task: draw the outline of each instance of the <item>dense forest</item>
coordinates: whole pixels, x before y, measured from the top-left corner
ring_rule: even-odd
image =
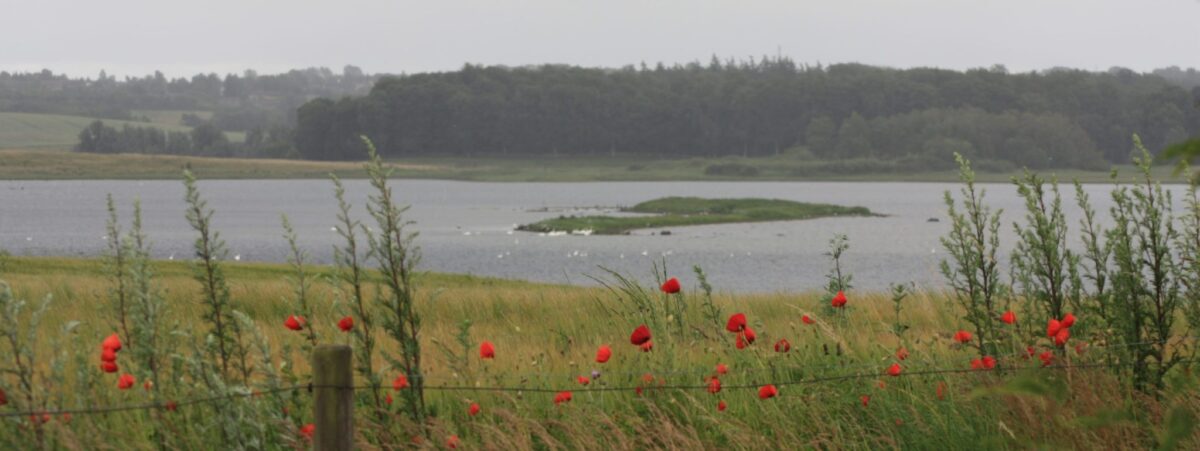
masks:
[[[760,156],[792,153],[812,159],[902,161],[914,167],[951,165],[953,151],[1003,166],[1103,168],[1109,163],[1129,161],[1130,136],[1137,132],[1152,150],[1185,139],[1200,130],[1199,88],[1184,88],[1188,73],[1174,68],[1176,80],[1119,68],[1101,72],[1060,69],[1012,74],[1000,66],[965,71],[919,68],[903,70],[852,64],[806,66],[784,58],[726,62],[715,58],[708,64],[601,69],[551,65],[515,68],[467,65],[458,71],[382,77],[366,96],[314,99],[298,109],[295,142],[302,157],[313,159],[358,159],[363,153],[356,135],[368,134],[386,156],[639,155],[663,157]]]
[[[366,74],[356,66],[346,66],[340,74],[325,68],[311,68],[272,75],[261,75],[249,70],[240,75],[197,74],[189,78],[167,78],[160,72],[142,77],[127,77],[120,81],[102,71],[97,78],[72,78],[46,70],[28,73],[0,72],[0,112],[10,112],[76,115],[102,119],[143,120],[138,111],[150,110],[211,111],[211,119],[193,118],[192,127],[204,121],[223,131],[269,130],[276,127],[292,126],[296,109],[306,102],[318,97],[336,97],[355,94],[366,94],[378,76]]]

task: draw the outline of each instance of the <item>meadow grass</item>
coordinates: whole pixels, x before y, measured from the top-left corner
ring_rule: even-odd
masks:
[[[837,448],[842,449],[1139,448],[1155,442],[1168,407],[1182,405],[1194,412],[1199,405],[1194,395],[1160,399],[1139,394],[1106,369],[1042,369],[1019,348],[1000,356],[1002,372],[969,372],[889,377],[884,374],[901,345],[911,353],[902,363],[906,372],[940,369],[966,370],[976,352],[956,346],[950,338],[962,325],[960,309],[941,293],[919,291],[904,301],[899,321],[909,326],[902,342],[892,333],[895,313],[888,294],[851,292],[848,307],[837,311],[821,302],[823,293],[714,294],[712,304],[722,312],[717,320],[703,315],[704,292],[686,287],[681,298],[646,289],[653,309],[684,301],[686,332],[670,332],[672,318],[654,323],[654,351],[644,353],[628,343],[629,332],[645,318],[614,279],[614,290],[430,273],[418,275],[418,309],[424,319],[421,340],[426,358],[422,368],[429,386],[512,387],[517,391],[430,391],[427,395],[432,416],[427,437],[412,431],[398,415],[385,426],[414,436],[413,448],[443,448],[449,435],[459,436],[467,449],[766,449]],[[84,355],[91,365],[101,339],[113,331],[111,310],[104,298],[110,286],[99,260],[9,256],[0,271],[20,299],[34,301],[50,294],[52,304],[38,334],[48,338],[60,336],[63,324],[82,320],[70,339],[38,341],[38,355]],[[273,357],[277,364],[288,363],[303,384],[309,371],[301,334],[282,327],[291,307],[287,265],[225,262],[234,307],[253,317],[269,344],[284,351]],[[152,449],[157,412],[136,411],[52,420],[43,430],[55,448]],[[158,261],[153,266],[168,302],[167,321],[180,333],[195,340],[202,309],[188,263]],[[350,342],[335,324],[348,310],[326,283],[316,283],[310,324],[324,343]],[[164,417],[168,428],[179,428],[172,447],[195,449],[215,446],[187,422],[202,423],[210,408],[196,404]],[[148,401],[142,390],[117,391],[114,375],[99,375],[99,384],[81,391],[87,398],[62,404],[115,405]],[[288,447],[305,448],[294,427],[311,420],[309,397],[293,394],[284,405],[291,410],[275,428],[288,435]],[[759,340],[744,350],[735,349],[733,334],[724,331],[724,318],[734,312],[745,313]],[[714,395],[695,389],[654,388],[666,386],[704,386],[718,362],[730,366],[723,391]],[[371,439],[381,426],[370,420],[360,392],[358,443],[365,448],[382,446]],[[756,388],[765,383],[854,375],[818,383],[780,385],[778,398],[759,401]],[[1078,362],[1102,362],[1104,349],[1099,344],[1080,354],[1069,350],[1058,357]],[[0,425],[5,434],[32,434],[24,418],[6,418]],[[521,389],[573,390],[574,400],[559,407],[550,402],[554,394]],[[481,361],[476,350],[483,339],[496,344],[496,359]],[[604,365],[593,362],[598,345],[612,345],[613,359]],[[395,373],[382,358],[377,365],[386,386]],[[575,378],[599,369],[601,376],[585,388]],[[771,345],[781,338],[791,342],[791,352],[777,353]],[[645,391],[599,391],[598,387],[645,387]],[[481,415],[467,415],[470,403],[480,403]],[[247,398],[228,402],[267,405],[265,401]],[[178,386],[171,392],[186,399],[190,391]],[[1046,347],[1034,334],[1021,339]],[[316,274],[330,274],[330,267],[314,267]],[[728,403],[727,411],[716,410],[718,399]],[[1191,434],[1182,446],[1200,444]],[[395,350],[391,342],[383,341],[383,351]],[[404,447],[409,439],[383,446]],[[65,385],[46,390],[69,391]]]
[[[666,197],[643,202],[620,210],[624,212],[646,214],[646,216],[562,216],[520,226],[519,230],[541,232],[591,230],[598,234],[623,234],[635,229],[712,224],[812,219],[833,216],[871,216],[871,212],[864,207],[847,207],[827,204],[805,203],[775,199],[742,198],[736,199],[707,199],[692,197]]]

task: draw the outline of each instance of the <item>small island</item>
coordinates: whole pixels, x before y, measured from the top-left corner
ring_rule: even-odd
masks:
[[[635,229],[657,228],[711,224],[798,220],[837,216],[877,216],[865,207],[848,207],[828,204],[806,203],[785,200],[752,198],[724,199],[709,199],[693,197],[666,197],[640,203],[628,208],[621,208],[621,212],[644,214],[644,216],[562,216],[520,226],[516,230],[547,233],[575,233],[611,235],[626,234]]]

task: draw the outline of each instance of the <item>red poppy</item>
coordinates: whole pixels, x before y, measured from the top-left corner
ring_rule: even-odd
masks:
[[[455,435],[451,435],[447,440],[447,447],[451,449],[456,449],[460,444],[460,439]]]
[[[718,402],[717,406],[717,410],[720,411],[725,411],[727,407],[727,405],[725,401],[722,400]]]
[[[1034,356],[1036,352],[1035,348],[1032,346],[1028,346],[1026,350],[1027,355],[1025,358],[1027,359]]]
[[[134,376],[127,373],[120,376],[118,380],[118,388],[122,390],[128,389],[132,387],[136,382]]]
[[[103,372],[108,373],[113,373],[117,372],[119,368],[115,362],[103,362],[99,365]]]
[[[110,348],[103,348],[101,356],[101,361],[106,362],[115,362],[117,356],[116,351]]]
[[[717,374],[721,375],[725,375],[728,371],[728,367],[724,364],[719,362],[716,366],[716,370]]]
[[[1045,351],[1038,356],[1042,362],[1042,367],[1051,365],[1054,359],[1054,354],[1050,351]]]
[[[385,399],[385,403],[389,405],[393,404],[394,401],[391,393],[387,393]]]
[[[753,344],[756,339],[756,333],[751,328],[747,326],[743,332],[745,339],[748,344]]]
[[[309,423],[300,428],[299,431],[300,436],[308,440],[312,440],[315,430],[315,424]]]
[[[774,348],[776,352],[785,353],[790,351],[791,347],[790,343],[785,339],[781,339],[775,343]]]
[[[867,407],[869,404],[871,396],[867,395],[863,395],[860,397],[860,401],[863,407]]]
[[[996,359],[991,356],[984,356],[981,361],[982,367],[985,369],[993,369],[996,365]]]
[[[104,339],[101,346],[105,349],[110,349],[114,351],[114,352],[122,350],[122,344],[118,334],[114,333],[113,334]]]
[[[909,355],[909,353],[906,348],[902,347],[901,347],[897,349],[896,354],[897,359],[902,361],[906,360]]]
[[[1086,348],[1087,344],[1086,342],[1078,342],[1074,347],[1076,351],[1077,354],[1083,354]]]
[[[1016,321],[1016,317],[1015,313],[1010,310],[1005,312],[1001,317],[1001,321],[1007,324],[1014,324]]]
[[[964,344],[969,342],[972,338],[972,334],[964,330],[958,330],[954,336],[954,340]]]
[[[585,386],[590,384],[590,379],[587,377],[582,375],[577,377],[577,382],[581,385]]]
[[[7,399],[6,394],[2,388],[0,388],[0,406],[3,406],[9,403]]]
[[[810,325],[815,323],[815,321],[811,319],[808,315],[802,315],[801,321],[805,324],[806,324]]]
[[[767,399],[775,397],[778,393],[778,389],[773,385],[769,384],[763,386],[759,388],[758,397],[761,399]]]
[[[1066,313],[1061,320],[1060,324],[1062,328],[1068,328],[1072,327],[1076,320],[1076,317],[1070,313]]]
[[[635,329],[631,335],[630,340],[631,344],[636,345],[641,345],[651,340],[651,333],[648,327],[644,324],[639,326]]]
[[[612,351],[609,345],[602,345],[598,347],[595,359],[596,363],[605,363],[609,361],[612,355]]]
[[[1047,337],[1055,337],[1059,331],[1061,327],[1061,323],[1055,319],[1049,319],[1047,327]]]
[[[840,308],[844,307],[847,302],[847,299],[843,291],[838,291],[835,296],[831,299],[831,303],[832,307],[836,308]]]
[[[298,317],[293,315],[289,315],[285,321],[284,325],[288,329],[295,331],[299,331],[303,329],[304,322],[302,317]]]
[[[564,403],[572,401],[572,393],[569,391],[562,391],[557,393],[554,399],[554,404],[558,405]]]
[[[643,387],[639,386],[635,388],[635,391],[636,395],[641,396],[643,393]]]
[[[477,403],[472,403],[468,409],[468,413],[470,416],[474,416],[478,415],[481,409],[480,405]]]
[[[897,363],[893,363],[888,370],[888,374],[893,377],[897,377],[901,374],[902,370],[901,366]]]
[[[981,360],[979,359],[974,359],[970,362],[970,366],[972,370],[979,370],[983,368],[983,364]]]
[[[648,383],[653,383],[655,379],[653,375],[649,373],[645,373],[642,377],[643,382]]]
[[[169,401],[167,402],[166,402],[164,407],[169,411],[174,412],[178,409],[178,404],[174,401]]]
[[[718,377],[713,377],[708,380],[707,386],[707,391],[711,394],[715,394],[721,392],[721,383]]]
[[[406,375],[402,374],[396,377],[393,382],[393,389],[397,391],[405,388],[409,386],[409,383]]]
[[[727,322],[726,329],[727,331],[735,333],[744,330],[747,324],[746,316],[742,313],[738,313],[731,315]]]
[[[647,341],[639,346],[642,352],[648,352],[652,351],[653,347],[653,342],[651,341]]]
[[[943,382],[939,382],[936,388],[936,389],[935,393],[938,399],[940,400],[944,399],[945,383]]]
[[[1061,347],[1065,345],[1068,340],[1070,336],[1070,329],[1064,327],[1059,329],[1054,338],[1056,346]]]
[[[738,333],[736,336],[735,347],[740,350],[745,348],[747,344],[743,333]]]
[[[338,321],[338,328],[344,332],[349,332],[353,328],[354,322],[353,317],[347,316]]]
[[[495,351],[494,346],[490,341],[483,341],[480,346],[479,353],[481,359],[494,359],[495,355]]]
[[[681,288],[679,281],[675,278],[671,278],[664,282],[660,287],[663,292],[670,294],[678,293]]]

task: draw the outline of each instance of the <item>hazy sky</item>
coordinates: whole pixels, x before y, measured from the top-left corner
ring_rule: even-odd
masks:
[[[959,69],[1003,64],[1015,72],[1061,66],[1100,70],[1116,65],[1143,71],[1172,65],[1200,67],[1200,0],[797,0],[793,1],[717,0],[436,0],[414,1],[388,0],[292,1],[268,0],[0,0],[0,70],[51,70],[94,77],[102,68],[119,75],[143,75],[159,68],[169,76],[184,76],[199,72],[238,72],[251,67],[264,74],[298,67],[358,65],[368,72],[413,72],[456,69],[465,62],[512,65],[551,63],[617,67],[636,63],[708,61],[711,55],[742,57],[781,53],[803,63],[856,62],[897,67],[933,66]]]

